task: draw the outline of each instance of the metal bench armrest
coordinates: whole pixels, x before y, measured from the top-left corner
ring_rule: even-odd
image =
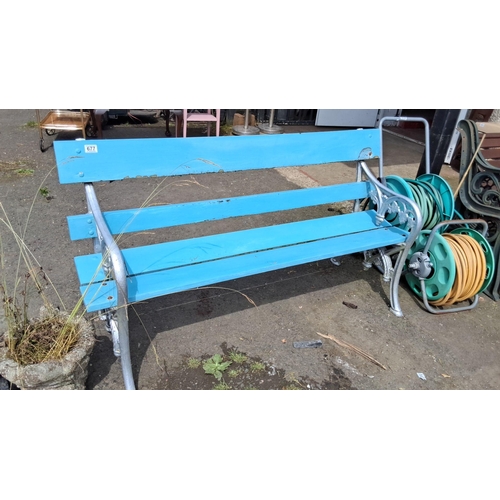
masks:
[[[119,338],[119,354],[122,359],[122,370],[126,389],[135,389],[131,366],[131,362],[129,342],[128,314],[127,309],[128,298],[127,275],[125,262],[118,246],[110,232],[102,214],[93,185],[92,183],[85,183],[85,190],[88,207],[94,218],[96,225],[103,258],[104,266],[109,262],[109,269],[116,283],[117,289],[117,308],[116,313],[118,334]]]

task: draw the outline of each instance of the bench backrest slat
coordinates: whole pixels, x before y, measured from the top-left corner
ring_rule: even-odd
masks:
[[[160,206],[153,206],[140,209],[133,209],[104,212],[103,215],[112,234],[118,234],[151,230],[188,224],[219,220],[228,218],[275,212],[365,198],[369,195],[370,186],[369,182],[355,182],[353,183],[253,195]],[[68,216],[68,222],[71,240],[76,240],[96,237],[97,232],[94,218],[90,213],[76,216]]]
[[[365,129],[308,133],[247,136],[200,137],[195,138],[94,140],[70,141],[54,141],[54,147],[60,182],[64,184],[118,180],[138,177],[187,175],[214,172],[224,172],[330,163],[371,159],[380,156],[380,129]]]

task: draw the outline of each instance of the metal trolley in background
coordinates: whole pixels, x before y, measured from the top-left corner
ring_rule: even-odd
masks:
[[[49,137],[61,131],[76,131],[81,130],[84,138],[95,135],[94,128],[95,119],[93,119],[92,110],[50,110],[42,120],[40,117],[40,110],[36,110],[36,114],[40,137],[40,150],[45,153],[43,130]]]

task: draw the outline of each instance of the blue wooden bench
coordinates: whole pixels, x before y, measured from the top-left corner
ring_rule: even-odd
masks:
[[[388,189],[383,180],[381,128],[292,134],[204,138],[55,141],[54,146],[60,183],[84,183],[89,213],[67,217],[71,240],[93,239],[95,252],[74,258],[87,312],[101,311],[113,338],[115,354],[121,357],[125,388],[135,389],[130,358],[127,304],[264,272],[359,252],[365,252],[365,264],[369,268],[378,249],[385,255],[398,255],[394,266],[384,272],[390,283],[391,310],[398,316],[402,315],[398,295],[398,286],[407,253],[421,228],[421,214],[414,202]],[[128,182],[133,191],[136,177],[193,175],[211,173],[218,176],[237,171],[341,162],[357,160],[357,178],[343,184],[186,203],[102,212],[92,183],[107,181]],[[188,224],[310,207],[349,200],[355,200],[355,210],[351,213],[270,226],[122,249],[118,247],[115,236],[124,233],[148,231]],[[379,158],[379,179],[368,169],[365,160]],[[360,200],[371,199],[370,209],[360,210]]]

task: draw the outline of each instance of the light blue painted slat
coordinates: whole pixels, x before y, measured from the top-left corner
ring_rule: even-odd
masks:
[[[142,176],[171,176],[224,171],[229,172],[233,171],[351,161],[374,158],[380,155],[380,129],[364,129],[327,132],[315,132],[299,134],[286,134],[247,136],[204,137],[198,138],[118,139],[71,141],[53,141],[60,183],[96,182]]]
[[[122,252],[127,268],[128,276],[172,268],[254,252],[337,236],[350,233],[367,231],[376,227],[374,210],[315,219],[226,233],[127,249]],[[101,269],[96,276],[95,271],[100,265],[101,257],[100,253],[75,257],[75,262],[81,284],[103,280],[105,276]],[[385,227],[391,225],[384,222]]]
[[[164,206],[106,212],[103,215],[112,234],[117,234],[149,230],[201,222],[218,220],[226,218],[281,211],[367,197],[370,183],[366,182],[355,182],[353,183],[254,195]],[[77,240],[96,237],[96,231],[94,217],[88,214],[67,217],[71,240]]]
[[[386,227],[362,233],[351,234],[329,239],[316,241],[293,246],[270,250],[178,268],[128,278],[129,298],[130,303],[226,281],[247,276],[311,262],[400,243],[406,240],[403,234],[394,227]],[[85,296],[88,313],[116,306],[116,290],[114,282],[108,282],[106,286],[99,284],[92,284],[86,292],[86,287],[81,287],[81,291]]]

